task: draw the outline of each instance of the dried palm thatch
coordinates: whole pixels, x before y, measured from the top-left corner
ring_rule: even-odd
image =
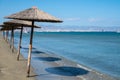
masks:
[[[11,27],[7,28],[9,27],[6,28],[4,27],[0,29],[0,31],[7,31],[12,30],[12,28]],[[16,28],[18,27],[14,28],[13,27],[14,31],[16,29],[22,29],[20,27]]]
[[[18,20],[11,20],[4,22],[4,24],[17,26],[21,26],[28,27],[32,27],[32,22],[30,21]],[[35,25],[33,26],[36,28],[41,28],[39,26]]]
[[[5,31],[15,29],[21,29],[20,26],[15,26],[11,25],[13,26],[9,25],[0,25],[2,28],[1,27],[0,31]]]
[[[37,9],[39,8],[33,7],[28,9],[27,9],[18,13],[13,14],[9,16],[4,17],[6,18],[13,19],[26,20],[32,21],[35,20],[33,21],[46,22],[62,22],[60,19],[56,18],[55,17],[48,14],[49,13],[43,12],[44,11]]]

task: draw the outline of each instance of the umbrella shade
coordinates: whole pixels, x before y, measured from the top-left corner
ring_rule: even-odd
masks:
[[[32,27],[32,22],[30,21],[18,20],[11,20],[4,22],[4,24],[17,26],[21,26],[28,27]],[[35,28],[41,28],[38,26],[34,25]]]
[[[9,16],[4,17],[6,18],[13,19],[26,20],[33,21],[46,22],[62,22],[60,19],[56,18],[55,17],[48,14],[49,13],[43,12],[44,11],[37,9],[39,8],[33,7],[28,9],[27,9],[18,13],[13,14]]]

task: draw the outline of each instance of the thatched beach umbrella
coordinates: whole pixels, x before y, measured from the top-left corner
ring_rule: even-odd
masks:
[[[15,29],[19,29],[19,26],[14,27],[14,26],[7,25],[3,24],[4,25],[0,25],[2,28],[1,27],[0,31],[3,31],[3,36],[5,39],[6,41],[8,38],[8,36],[10,29],[11,31],[13,26],[14,28]],[[5,33],[6,31],[6,35]]]
[[[20,26],[15,26],[7,25],[3,25],[3,26],[0,30],[1,31],[8,31],[12,30],[12,26],[13,28],[14,29],[21,29]]]
[[[2,31],[3,39],[6,40],[6,30],[3,30],[1,27],[0,31]]]
[[[28,27],[32,27],[32,22],[31,21],[19,20],[13,19],[15,20],[11,20],[4,22],[4,24],[9,25],[19,26]],[[39,26],[35,25],[33,26],[36,28],[41,28]]]
[[[6,41],[6,33],[5,35],[6,30],[3,30],[4,24],[1,24],[0,27],[0,31],[4,32],[3,33],[3,37]]]
[[[20,51],[21,43],[22,39],[23,27],[32,27],[32,22],[30,21],[18,20],[10,20],[3,23],[5,24],[12,25],[16,25],[21,26],[20,37],[18,46],[17,59],[18,61],[19,59]],[[34,26],[34,27],[35,28],[41,28],[35,25]]]
[[[43,22],[63,22],[61,20],[54,17],[42,11],[35,7],[34,7],[27,9],[18,13],[13,14],[9,16],[4,17],[6,18],[13,19],[25,20],[32,21],[32,26],[34,26],[34,22],[36,21]],[[30,70],[31,57],[32,45],[32,41],[33,37],[34,27],[31,27],[31,34],[30,38],[29,51],[28,58],[27,73],[29,75],[27,75],[29,78]]]
[[[11,30],[11,36],[10,43],[10,48],[11,46],[11,42],[12,44],[12,52],[14,52],[14,30],[17,29],[22,29],[18,27],[20,26],[7,25],[2,25],[3,28],[1,28],[1,31],[7,31]]]

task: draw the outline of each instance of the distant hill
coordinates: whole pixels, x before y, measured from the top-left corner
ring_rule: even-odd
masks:
[[[65,32],[74,31],[86,32],[87,30],[87,32],[96,31],[101,32],[108,31],[112,31],[117,32],[115,31],[120,31],[120,26],[113,26],[109,27],[109,26],[104,27],[100,26],[73,26],[75,25],[69,26],[60,26],[48,25],[46,26],[42,25],[41,27],[43,28],[39,29],[36,29],[34,30],[39,32],[40,30],[40,32],[44,31],[51,32],[60,32],[67,31]]]

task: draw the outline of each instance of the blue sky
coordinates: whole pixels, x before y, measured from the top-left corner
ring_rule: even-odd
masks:
[[[29,8],[33,6],[37,6],[40,9],[63,20],[64,22],[61,24],[56,24],[59,25],[70,25],[87,26],[120,26],[120,0],[0,0],[0,23],[1,23],[7,19],[3,19],[3,17],[23,10]],[[40,23],[43,24],[47,24],[45,23]],[[49,22],[48,24],[50,24]]]

